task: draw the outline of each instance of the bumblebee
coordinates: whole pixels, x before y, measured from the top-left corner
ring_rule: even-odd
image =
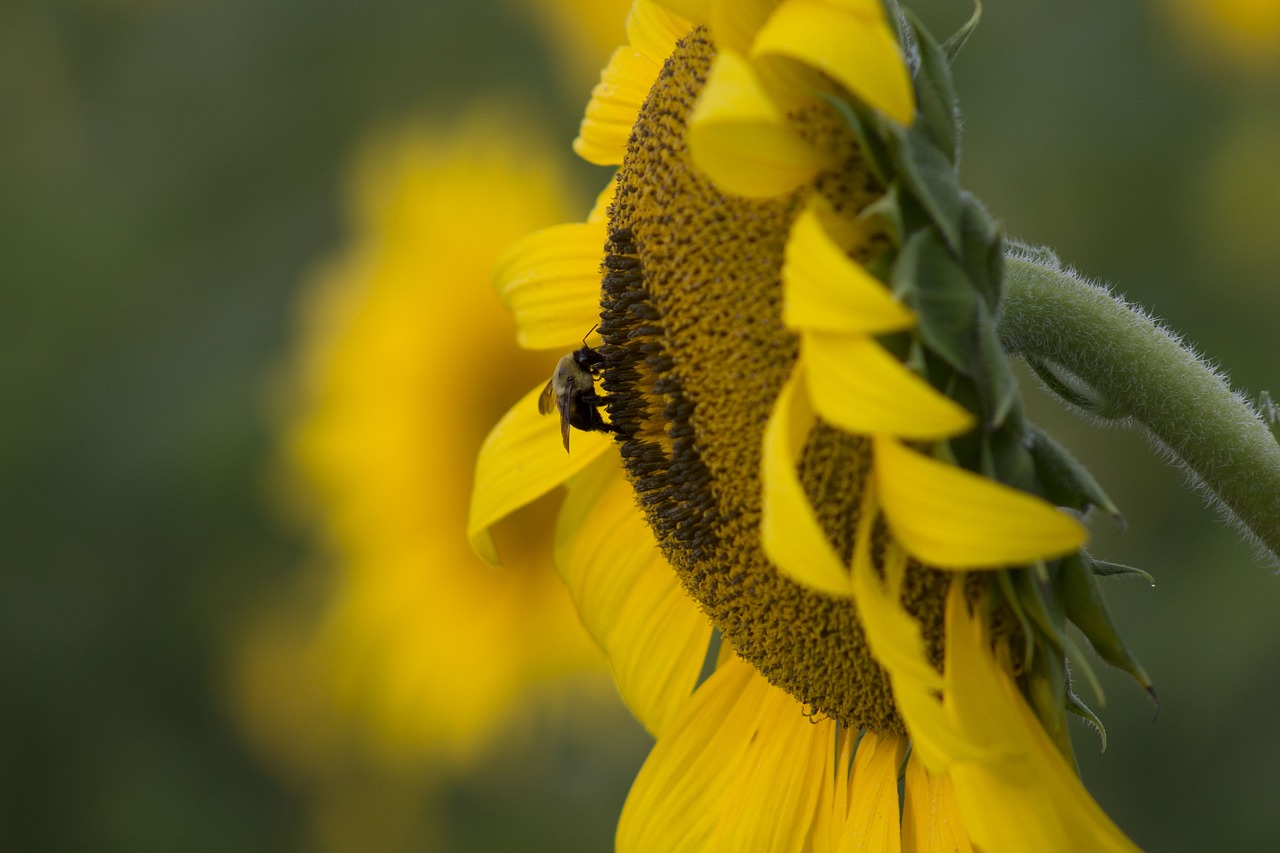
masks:
[[[558,410],[561,422],[561,434],[566,453],[569,449],[569,430],[571,426],[583,431],[617,432],[614,427],[602,419],[600,408],[606,401],[595,391],[595,381],[603,368],[604,356],[586,344],[584,335],[583,347],[560,358],[550,380],[538,398],[539,413],[546,415]]]

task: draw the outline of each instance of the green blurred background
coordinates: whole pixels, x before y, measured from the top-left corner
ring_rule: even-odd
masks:
[[[49,3],[17,0],[0,5],[0,850],[321,850],[307,787],[250,748],[230,709],[226,656],[255,601],[287,584],[314,548],[279,512],[266,485],[279,448],[267,389],[291,354],[299,286],[344,239],[342,190],[353,150],[372,129],[418,120],[449,122],[478,96],[507,95],[544,117],[588,203],[604,173],[572,164],[568,150],[591,80],[568,73],[531,15],[514,2],[451,0],[287,3],[136,0]],[[964,180],[1017,237],[1054,247],[1064,259],[1152,309],[1230,373],[1238,389],[1280,391],[1280,64],[1216,49],[1206,28],[1176,26],[1173,2],[993,2],[956,68],[966,119]],[[1159,721],[1139,689],[1106,673],[1108,753],[1082,727],[1078,744],[1088,786],[1135,841],[1152,850],[1261,849],[1280,843],[1275,781],[1280,760],[1280,580],[1132,434],[1098,432],[1040,401],[1031,408],[1091,467],[1130,521],[1126,534],[1095,522],[1096,554],[1152,570],[1159,584],[1112,583],[1112,607],[1160,691]],[[421,819],[377,849],[606,850],[625,789],[647,750],[646,736],[619,709],[547,714],[533,736],[465,773],[365,779],[363,796],[406,799]],[[938,34],[967,18],[967,3],[935,0],[912,4]]]

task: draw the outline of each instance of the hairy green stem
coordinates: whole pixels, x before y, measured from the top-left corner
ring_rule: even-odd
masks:
[[[1277,560],[1280,555],[1280,445],[1252,404],[1230,388],[1224,377],[1143,311],[1061,266],[1050,253],[1014,251],[1008,259],[999,335],[1007,351],[1021,355],[1062,399],[1101,419],[1140,426],[1160,452],[1182,468],[1186,475]]]

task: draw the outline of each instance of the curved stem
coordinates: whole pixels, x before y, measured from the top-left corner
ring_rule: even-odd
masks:
[[[1231,390],[1224,377],[1141,310],[1057,264],[1050,254],[1043,257],[1015,255],[1008,258],[1000,335],[1005,348],[1050,371],[1073,390],[1085,383],[1084,395],[1100,409],[1097,414],[1138,424],[1162,453],[1182,466],[1185,474],[1276,558],[1280,553],[1280,445],[1251,403]],[[1082,404],[1079,395],[1066,394],[1069,403]]]

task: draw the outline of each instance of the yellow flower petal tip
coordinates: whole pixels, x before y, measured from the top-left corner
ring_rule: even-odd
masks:
[[[749,62],[741,54],[723,50],[717,56],[690,120],[686,138],[694,164],[726,192],[747,197],[762,198],[780,195],[796,189],[833,164],[828,156],[814,148],[799,135],[764,90]]]
[[[871,334],[879,334],[911,328],[915,323],[915,314],[891,293],[886,286],[845,253],[829,233],[823,219],[835,215],[829,203],[816,196],[793,224],[788,240],[783,267],[784,293],[783,321],[792,329]]]
[[[497,552],[488,530],[504,517],[548,492],[588,465],[612,446],[612,438],[605,433],[574,432],[571,452],[566,456],[562,443],[559,418],[539,414],[537,401],[544,387],[540,385],[525,395],[490,431],[478,454],[467,528],[467,536],[477,554],[492,564],[498,564]]]
[[[982,618],[970,613],[961,584],[954,581],[946,602],[947,645],[945,666],[948,682],[947,709],[972,741],[990,744],[1001,754],[986,762],[957,761],[949,768],[958,810],[975,845],[984,850],[1054,850],[1137,851],[1135,847],[1090,796],[1074,770],[1054,744],[1008,672],[994,658]],[[1008,819],[1010,813],[1019,815],[1015,822]]]
[[[1089,538],[1086,530],[1077,520],[1042,499],[911,450],[895,439],[881,436],[875,441],[875,468],[882,507],[894,535],[908,552],[929,566],[945,569],[987,569],[1023,565],[1038,560],[1063,556],[1081,548]]]
[[[757,34],[752,56],[778,55],[797,60],[825,73],[867,104],[903,124],[909,124],[914,116],[915,104],[911,81],[895,36],[883,14],[879,0],[834,3],[829,0],[785,0]]]
[[[808,367],[809,390],[819,415],[826,421],[848,431],[863,434],[885,434],[914,439],[934,439],[961,434],[971,429],[976,419],[966,409],[937,390],[895,358],[870,337],[813,332],[802,335],[802,356]]]
[[[617,49],[604,69],[587,105],[578,135],[572,145],[574,152],[587,161],[596,165],[619,165],[623,160],[627,143],[643,102],[661,66],[661,61],[631,47],[625,46]]]

